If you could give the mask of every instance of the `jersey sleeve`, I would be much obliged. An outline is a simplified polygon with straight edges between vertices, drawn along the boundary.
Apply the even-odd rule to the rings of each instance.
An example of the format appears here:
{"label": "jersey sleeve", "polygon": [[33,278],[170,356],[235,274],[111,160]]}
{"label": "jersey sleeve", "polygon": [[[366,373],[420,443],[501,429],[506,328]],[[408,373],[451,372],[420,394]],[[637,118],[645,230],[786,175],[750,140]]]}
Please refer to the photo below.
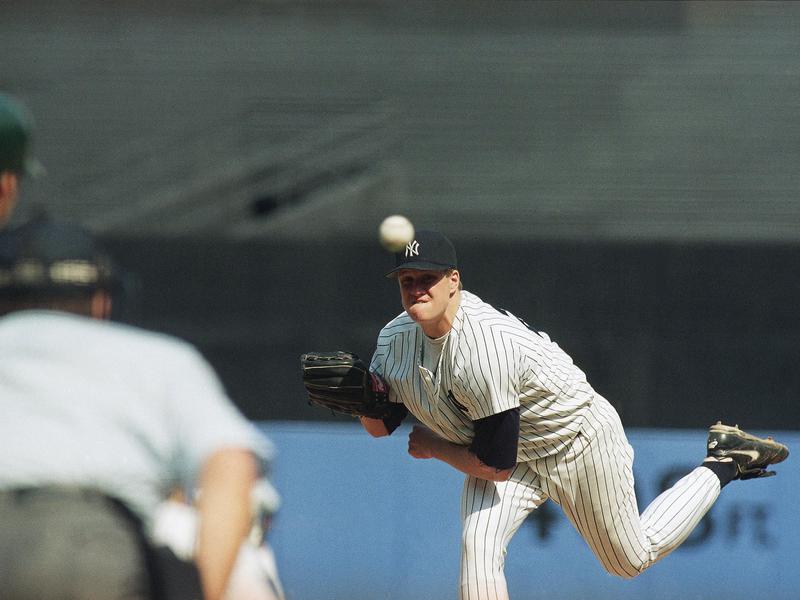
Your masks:
{"label": "jersey sleeve", "polygon": [[[400,425],[407,415],[408,411],[401,401],[397,398],[397,394],[392,391],[391,387],[387,384],[389,401],[396,404],[390,416],[383,419],[384,425],[390,435]],[[383,330],[379,336],[377,346],[370,363],[369,370],[384,378],[385,376],[385,365],[388,348],[386,337]]]}
{"label": "jersey sleeve", "polygon": [[468,413],[473,421],[519,407],[519,394],[518,357],[509,338],[503,335],[503,331],[487,327],[473,326],[466,322],[464,330],[460,338],[457,350],[457,360],[462,364],[464,389],[460,395],[467,405]]}
{"label": "jersey sleeve", "polygon": [[[387,327],[380,331],[377,341],[376,348],[371,359],[369,369],[372,372],[382,377],[387,383],[389,401],[394,403],[403,404],[402,400],[393,388],[387,373],[387,361],[392,360],[391,353],[392,344],[395,338],[391,332],[387,332]],[[389,367],[391,370],[391,363]]]}
{"label": "jersey sleeve", "polygon": [[383,377],[384,375],[385,357],[386,349],[380,345],[381,338],[379,336],[378,344],[370,362],[369,369],[370,371]]}

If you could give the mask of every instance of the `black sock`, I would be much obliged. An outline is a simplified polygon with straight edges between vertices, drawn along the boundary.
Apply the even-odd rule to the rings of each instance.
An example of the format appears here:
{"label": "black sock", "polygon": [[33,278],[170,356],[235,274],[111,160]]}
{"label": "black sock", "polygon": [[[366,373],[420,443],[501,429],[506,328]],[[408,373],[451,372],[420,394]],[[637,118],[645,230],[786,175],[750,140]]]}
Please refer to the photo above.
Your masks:
{"label": "black sock", "polygon": [[719,478],[721,487],[724,487],[728,483],[736,478],[738,474],[738,469],[735,462],[731,461],[724,462],[714,461],[705,461],[701,466],[708,468]]}

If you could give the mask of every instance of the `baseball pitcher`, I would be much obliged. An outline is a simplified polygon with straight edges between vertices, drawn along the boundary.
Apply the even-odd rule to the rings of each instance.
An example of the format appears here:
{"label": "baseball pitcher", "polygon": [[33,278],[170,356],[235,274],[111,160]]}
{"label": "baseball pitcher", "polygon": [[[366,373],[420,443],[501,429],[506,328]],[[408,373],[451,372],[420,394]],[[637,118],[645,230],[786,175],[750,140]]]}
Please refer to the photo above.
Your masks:
{"label": "baseball pitcher", "polygon": [[[625,578],[633,578],[681,545],[719,496],[721,488],[732,480],[758,478],[775,474],[766,468],[787,458],[789,449],[771,439],[761,439],[730,426],[716,424],[709,429],[706,459],[639,513],[634,491],[633,454],[616,410],[587,381],[584,374],[554,341],[509,313],[498,310],[462,288],[455,249],[443,233],[419,230],[413,242],[396,255],[396,267],[386,275],[397,280],[404,311],[381,330],[369,369],[353,355],[309,353],[302,358],[304,380],[312,401],[341,411],[342,397],[351,400],[343,412],[360,415],[362,426],[375,438],[391,434],[409,411],[419,422],[409,434],[408,453],[417,459],[438,459],[466,474],[461,501],[462,535],[460,589],[461,600],[506,600],[508,595],[503,566],[507,545],[528,514],[550,498],[559,505],[607,572]],[[357,401],[367,408],[361,413]]]}

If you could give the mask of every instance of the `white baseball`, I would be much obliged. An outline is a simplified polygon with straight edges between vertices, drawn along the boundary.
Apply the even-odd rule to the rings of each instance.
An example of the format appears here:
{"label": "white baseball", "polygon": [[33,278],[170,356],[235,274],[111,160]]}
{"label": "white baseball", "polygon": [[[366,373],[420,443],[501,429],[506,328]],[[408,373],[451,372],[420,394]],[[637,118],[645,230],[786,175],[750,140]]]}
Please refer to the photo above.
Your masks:
{"label": "white baseball", "polygon": [[379,236],[380,242],[385,249],[391,252],[398,252],[414,239],[415,230],[411,222],[405,217],[401,215],[391,215],[384,219],[380,225],[379,230]]}

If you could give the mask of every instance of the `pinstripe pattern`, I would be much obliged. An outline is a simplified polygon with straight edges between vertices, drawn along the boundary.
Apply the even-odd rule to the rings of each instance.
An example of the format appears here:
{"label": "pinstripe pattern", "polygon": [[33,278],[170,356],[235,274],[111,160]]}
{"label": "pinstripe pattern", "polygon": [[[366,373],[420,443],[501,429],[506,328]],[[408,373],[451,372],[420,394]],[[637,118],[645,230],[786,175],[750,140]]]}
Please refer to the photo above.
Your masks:
{"label": "pinstripe pattern", "polygon": [[603,398],[598,396],[587,416],[585,430],[577,436],[569,448],[556,455],[517,465],[508,482],[493,482],[467,477],[462,495],[462,526],[460,600],[506,600],[508,595],[503,569],[507,545],[527,515],[550,497],[558,504],[608,572],[624,578],[634,577],[679,546],[689,535],[713,504],[720,492],[719,480],[709,469],[698,467],[656,498],[640,516],[637,507],[632,475],[633,453],[615,411]]}
{"label": "pinstripe pattern", "polygon": [[566,515],[580,533],[607,571],[621,577],[634,577],[676,548],[685,540],[719,495],[720,489],[719,479],[709,469],[698,467],[656,498],[640,516],[636,501],[632,468],[634,456],[616,412],[606,400],[597,396],[581,433],[569,449],[561,454],[530,463],[531,468],[540,476],[544,492],[561,506]]}
{"label": "pinstripe pattern", "polygon": [[539,478],[526,463],[519,463],[509,479],[504,482],[492,482],[468,476],[465,481],[461,500],[462,544],[460,583],[460,599],[505,600],[508,595],[503,569],[507,545],[528,514],[547,499],[539,484]]}
{"label": "pinstripe pattern", "polygon": [[520,406],[520,434],[516,467],[507,482],[493,482],[467,476],[462,495],[462,549],[460,587],[460,600],[506,600],[508,595],[503,569],[507,545],[527,515],[550,497],[559,504],[608,573],[627,578],[636,576],[685,540],[719,495],[721,483],[711,470],[699,466],[655,499],[640,516],[634,491],[633,454],[615,409],[593,389],[569,357],[543,333],[533,331],[516,318],[498,311],[468,292],[463,292],[459,308],[436,365],[430,360],[422,366],[426,342],[423,330],[404,313],[387,324],[380,333],[371,368],[387,379],[391,401],[402,402],[417,419],[449,441],[468,446],[474,435],[472,421]]}
{"label": "pinstripe pattern", "polygon": [[533,460],[562,451],[580,430],[583,414],[594,393],[583,372],[574,365],[570,357],[545,334],[533,331],[518,319],[500,312],[471,293],[463,291],[460,306],[441,356],[440,367],[435,374],[421,366],[425,335],[418,326],[405,312],[393,319],[380,333],[370,369],[382,375],[389,385],[391,401],[404,403],[417,419],[446,439],[468,445],[474,435],[472,421],[519,406],[521,410],[521,426],[518,453],[518,461]]}

